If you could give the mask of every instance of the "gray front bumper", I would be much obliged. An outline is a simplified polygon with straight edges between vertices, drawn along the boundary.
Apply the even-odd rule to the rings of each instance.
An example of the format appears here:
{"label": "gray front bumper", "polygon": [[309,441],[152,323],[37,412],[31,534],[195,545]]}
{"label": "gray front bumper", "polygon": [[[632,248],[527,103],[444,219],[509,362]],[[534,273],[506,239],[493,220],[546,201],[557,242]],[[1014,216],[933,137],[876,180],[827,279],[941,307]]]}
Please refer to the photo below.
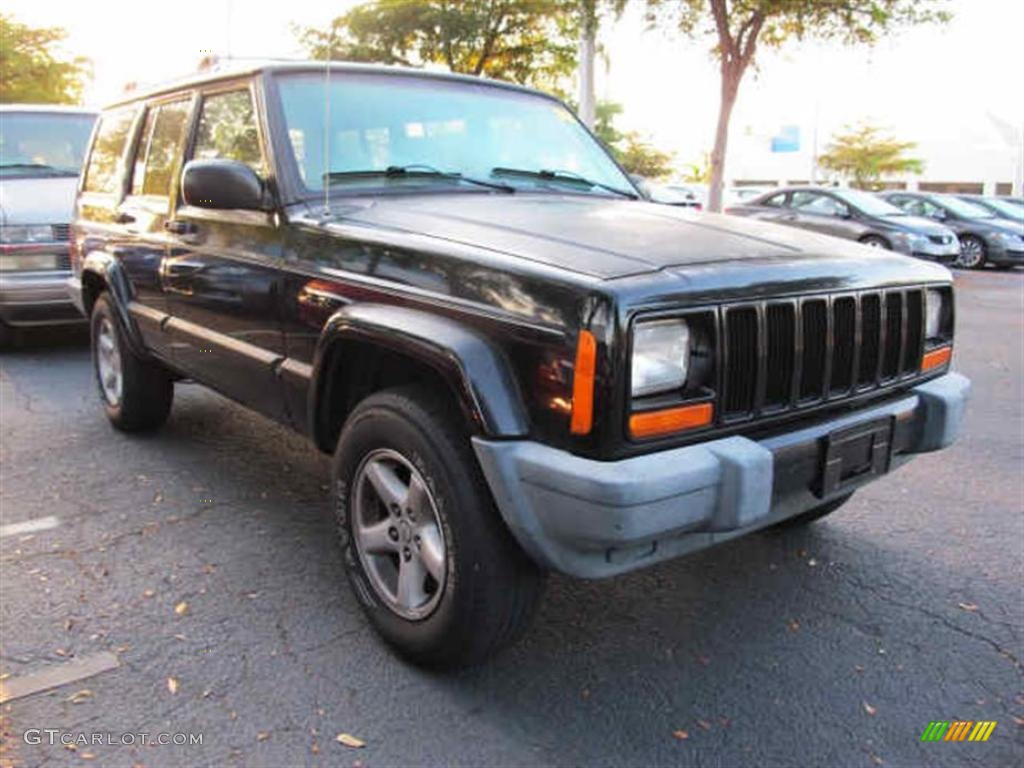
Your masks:
{"label": "gray front bumper", "polygon": [[[808,476],[817,472],[821,445],[830,433],[890,417],[894,420],[892,469],[914,454],[937,450],[950,444],[958,433],[971,383],[963,375],[951,373],[916,387],[901,398],[759,441],[741,437],[729,437],[614,462],[593,461],[532,441],[495,441],[473,438],[474,448],[502,516],[521,545],[541,566],[584,578],[600,578],[626,572],[728,540],[811,509],[830,500],[816,494]],[[849,492],[846,486],[832,498]]]}
{"label": "gray front bumper", "polygon": [[85,320],[69,298],[66,287],[69,272],[65,270],[49,270],[36,272],[13,272],[0,274],[0,319],[12,325],[26,326],[71,323]]}

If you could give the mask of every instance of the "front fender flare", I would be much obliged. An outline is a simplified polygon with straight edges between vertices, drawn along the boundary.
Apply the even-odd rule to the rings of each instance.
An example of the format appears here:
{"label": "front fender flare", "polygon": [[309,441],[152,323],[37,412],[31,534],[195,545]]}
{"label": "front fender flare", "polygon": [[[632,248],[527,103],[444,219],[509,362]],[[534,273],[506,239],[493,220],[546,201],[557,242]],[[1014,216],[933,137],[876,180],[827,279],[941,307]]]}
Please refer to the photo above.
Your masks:
{"label": "front fender flare", "polygon": [[116,258],[105,251],[95,250],[88,253],[82,260],[81,274],[83,293],[83,307],[86,307],[86,316],[90,314],[92,302],[86,303],[84,293],[87,275],[92,274],[100,278],[106,286],[113,300],[114,309],[122,323],[134,352],[144,355],[144,348],[140,331],[129,311],[129,306],[132,296],[131,284]]}
{"label": "front fender flare", "polygon": [[379,304],[354,304],[343,307],[330,317],[321,333],[314,356],[313,375],[314,386],[310,388],[309,419],[310,434],[318,435],[317,417],[323,396],[324,366],[330,359],[330,351],[334,345],[350,341],[372,344],[396,353],[406,355],[428,365],[438,372],[454,390],[462,406],[482,434],[493,437],[520,437],[529,434],[528,421],[518,387],[505,356],[481,334],[450,318],[413,309]]}

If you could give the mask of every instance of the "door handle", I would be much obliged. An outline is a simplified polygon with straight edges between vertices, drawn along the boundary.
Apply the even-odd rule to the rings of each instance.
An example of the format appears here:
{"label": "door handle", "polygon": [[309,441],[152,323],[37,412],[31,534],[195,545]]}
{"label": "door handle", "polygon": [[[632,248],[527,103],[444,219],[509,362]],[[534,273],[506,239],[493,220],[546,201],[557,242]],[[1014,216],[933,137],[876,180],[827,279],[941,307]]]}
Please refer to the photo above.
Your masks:
{"label": "door handle", "polygon": [[195,273],[203,269],[204,265],[202,262],[190,261],[182,259],[174,259],[165,263],[165,271],[168,276],[177,277]]}
{"label": "door handle", "polygon": [[168,220],[164,222],[164,229],[173,234],[181,235],[194,234],[196,231],[196,226],[191,222],[180,220]]}
{"label": "door handle", "polygon": [[128,224],[136,222],[136,217],[134,215],[124,212],[119,212],[115,217],[114,221],[118,224]]}

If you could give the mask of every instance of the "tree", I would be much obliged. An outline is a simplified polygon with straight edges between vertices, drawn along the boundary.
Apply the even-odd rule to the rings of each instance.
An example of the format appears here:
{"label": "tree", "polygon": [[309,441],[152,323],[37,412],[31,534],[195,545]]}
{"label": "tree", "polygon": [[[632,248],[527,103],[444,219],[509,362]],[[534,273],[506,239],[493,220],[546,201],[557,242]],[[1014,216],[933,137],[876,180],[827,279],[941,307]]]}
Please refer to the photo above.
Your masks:
{"label": "tree", "polygon": [[672,154],[657,149],[648,142],[643,140],[637,132],[622,132],[615,127],[615,118],[623,112],[622,104],[602,100],[595,105],[595,116],[594,133],[605,145],[627,172],[651,179],[659,179],[669,175],[672,171]]}
{"label": "tree", "polygon": [[67,33],[60,27],[34,28],[21,24],[6,14],[0,14],[0,103],[76,103],[80,101],[85,80],[89,75],[88,60],[80,57],[67,61],[58,59],[53,52],[54,45],[66,38]]}
{"label": "tree", "polygon": [[854,187],[869,188],[884,175],[910,173],[921,174],[924,167],[923,160],[903,155],[917,146],[912,142],[902,142],[883,134],[879,128],[866,124],[854,128],[847,126],[844,133],[836,135],[818,161],[820,166],[851,179]]}
{"label": "tree", "polygon": [[560,84],[575,69],[579,16],[575,11],[575,0],[424,0],[368,0],[333,20],[328,31],[310,27],[296,30],[299,39],[312,57],[416,66],[439,64],[454,72],[490,77],[557,91]]}
{"label": "tree", "polygon": [[945,0],[647,0],[648,18],[651,24],[672,20],[686,36],[713,33],[718,41],[714,49],[720,68],[720,103],[713,150],[711,155],[712,173],[708,208],[720,212],[729,123],[742,78],[754,60],[759,46],[778,47],[793,38],[837,39],[845,43],[872,43],[880,37],[900,27],[929,22],[946,22],[951,16],[941,7]]}
{"label": "tree", "polygon": [[710,183],[712,172],[710,154],[705,152],[701,158],[700,162],[688,164],[684,176],[684,181],[694,183],[704,184],[706,185]]}

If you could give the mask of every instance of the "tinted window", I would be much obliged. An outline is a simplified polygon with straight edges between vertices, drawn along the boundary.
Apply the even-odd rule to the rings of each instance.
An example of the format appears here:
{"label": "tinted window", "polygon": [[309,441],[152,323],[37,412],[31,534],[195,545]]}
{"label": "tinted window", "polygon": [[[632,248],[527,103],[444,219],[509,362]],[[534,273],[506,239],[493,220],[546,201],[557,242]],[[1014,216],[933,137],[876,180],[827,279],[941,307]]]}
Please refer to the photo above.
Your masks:
{"label": "tinted window", "polygon": [[247,164],[260,175],[264,173],[256,119],[250,92],[246,89],[208,96],[203,101],[193,157],[200,159],[231,159]]}
{"label": "tinted window", "polygon": [[848,211],[847,206],[830,196],[814,192],[798,191],[792,194],[791,207],[799,210],[804,213],[833,216],[839,215]]}
{"label": "tinted window", "polygon": [[93,115],[49,112],[12,112],[5,112],[0,122],[0,172],[4,177],[15,176],[77,176],[81,168],[82,160],[95,119]]}
{"label": "tinted window", "polygon": [[116,191],[122,174],[120,165],[131,126],[135,116],[135,109],[127,109],[107,114],[100,119],[100,123],[92,149],[84,186],[85,191],[112,193]]}
{"label": "tinted window", "polygon": [[188,99],[152,107],[147,115],[137,154],[132,184],[132,194],[168,196],[176,164],[181,148],[185,132],[189,110]]}
{"label": "tinted window", "polygon": [[786,193],[781,193],[772,196],[761,202],[760,205],[771,207],[783,207],[785,203]]}

